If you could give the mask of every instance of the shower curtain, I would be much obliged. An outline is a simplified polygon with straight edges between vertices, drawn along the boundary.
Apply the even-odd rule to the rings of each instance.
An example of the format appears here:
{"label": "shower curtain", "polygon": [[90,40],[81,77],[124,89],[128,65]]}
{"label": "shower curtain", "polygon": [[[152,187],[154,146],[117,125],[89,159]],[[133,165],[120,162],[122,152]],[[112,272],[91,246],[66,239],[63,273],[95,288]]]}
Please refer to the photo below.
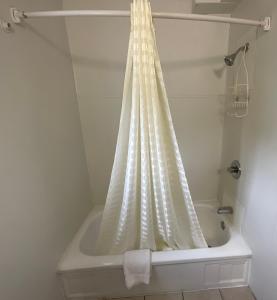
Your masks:
{"label": "shower curtain", "polygon": [[146,0],[134,0],[131,6],[131,29],[124,86],[122,107],[118,137],[113,168],[101,225],[96,247],[96,255],[118,254],[133,249],[147,249],[158,250],[181,249],[208,247],[200,227],[191,197],[173,126],[156,43],[155,34],[152,20],[150,3]]}

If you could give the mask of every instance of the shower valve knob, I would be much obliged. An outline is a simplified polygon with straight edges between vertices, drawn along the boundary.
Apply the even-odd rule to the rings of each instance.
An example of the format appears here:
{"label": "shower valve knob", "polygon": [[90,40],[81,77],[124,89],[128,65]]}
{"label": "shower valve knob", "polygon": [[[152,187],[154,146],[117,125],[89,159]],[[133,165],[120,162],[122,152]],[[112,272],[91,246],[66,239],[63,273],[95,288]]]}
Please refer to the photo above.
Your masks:
{"label": "shower valve knob", "polygon": [[238,179],[240,178],[242,170],[241,172],[241,166],[239,161],[237,160],[233,160],[230,166],[230,167],[227,168],[227,171],[231,174],[233,178]]}

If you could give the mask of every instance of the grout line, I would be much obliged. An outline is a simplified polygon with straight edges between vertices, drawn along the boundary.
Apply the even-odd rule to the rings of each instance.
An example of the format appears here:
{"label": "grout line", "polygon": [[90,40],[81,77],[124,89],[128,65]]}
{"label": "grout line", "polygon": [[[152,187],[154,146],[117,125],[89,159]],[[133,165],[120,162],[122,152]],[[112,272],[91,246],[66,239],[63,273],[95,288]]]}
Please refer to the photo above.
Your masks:
{"label": "grout line", "polygon": [[224,299],[221,289],[218,289],[220,294],[221,300],[225,300]]}
{"label": "grout line", "polygon": [[256,296],[255,295],[249,285],[248,287],[251,293],[253,300],[257,300]]}

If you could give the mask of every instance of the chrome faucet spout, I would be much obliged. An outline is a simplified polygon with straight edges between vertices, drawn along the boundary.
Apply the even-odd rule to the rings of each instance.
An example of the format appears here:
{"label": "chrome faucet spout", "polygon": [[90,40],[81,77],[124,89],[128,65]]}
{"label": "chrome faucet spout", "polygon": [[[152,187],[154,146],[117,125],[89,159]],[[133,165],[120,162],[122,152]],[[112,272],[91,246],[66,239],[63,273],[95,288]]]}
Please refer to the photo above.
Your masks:
{"label": "chrome faucet spout", "polygon": [[233,208],[230,206],[222,206],[224,207],[219,207],[217,211],[217,214],[233,214]]}

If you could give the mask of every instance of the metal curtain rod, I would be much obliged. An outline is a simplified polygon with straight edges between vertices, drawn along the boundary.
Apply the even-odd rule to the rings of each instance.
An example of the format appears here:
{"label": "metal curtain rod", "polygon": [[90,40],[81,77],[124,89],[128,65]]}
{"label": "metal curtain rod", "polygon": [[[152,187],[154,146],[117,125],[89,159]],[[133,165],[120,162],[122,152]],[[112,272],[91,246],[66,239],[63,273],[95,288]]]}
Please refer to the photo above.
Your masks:
{"label": "metal curtain rod", "polygon": [[[11,17],[14,23],[21,23],[22,19],[42,17],[63,17],[84,16],[107,17],[130,17],[130,11],[112,10],[71,10],[51,11],[47,11],[27,12],[19,10],[15,8],[10,8]],[[188,20],[203,21],[225,23],[234,24],[249,25],[251,26],[262,27],[265,31],[269,31],[271,28],[270,20],[271,21],[270,17],[265,17],[262,21],[245,19],[215,16],[211,15],[191,14],[172,13],[154,12],[152,14],[153,18],[171,19]]]}

